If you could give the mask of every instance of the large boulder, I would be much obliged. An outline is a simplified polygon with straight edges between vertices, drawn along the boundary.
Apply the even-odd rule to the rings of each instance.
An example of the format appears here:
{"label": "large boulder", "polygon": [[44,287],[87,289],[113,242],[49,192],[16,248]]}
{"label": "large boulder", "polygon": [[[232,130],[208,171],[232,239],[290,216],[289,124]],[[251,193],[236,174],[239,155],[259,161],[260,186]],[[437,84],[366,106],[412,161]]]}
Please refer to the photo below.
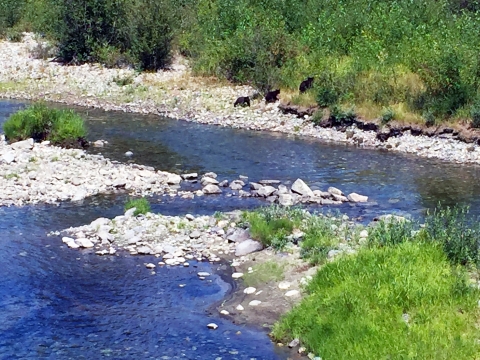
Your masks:
{"label": "large boulder", "polygon": [[279,204],[283,206],[290,206],[294,205],[294,200],[292,195],[290,194],[280,194],[278,200]]}
{"label": "large boulder", "polygon": [[176,174],[169,174],[167,178],[167,184],[172,185],[178,185],[182,181],[182,177],[180,175]]}
{"label": "large boulder", "polygon": [[259,242],[251,239],[249,239],[237,244],[235,248],[235,255],[238,256],[243,256],[263,249],[263,245]]}
{"label": "large boulder", "polygon": [[272,186],[270,186],[266,185],[268,186],[263,186],[259,189],[257,190],[257,194],[262,197],[268,197],[273,194],[276,190],[276,188]]}
{"label": "large boulder", "polygon": [[227,240],[231,242],[240,243],[249,239],[250,237],[249,230],[247,229],[237,229],[231,234],[227,236]]}
{"label": "large boulder", "polygon": [[333,195],[337,195],[344,196],[343,192],[337,188],[333,187],[329,187],[327,191],[331,194]]}
{"label": "large boulder", "polygon": [[219,181],[214,178],[204,176],[201,180],[201,184],[204,186],[211,184],[217,185],[218,183],[219,185]]}
{"label": "large boulder", "polygon": [[294,192],[303,196],[307,196],[312,197],[314,196],[313,191],[307,186],[303,180],[299,179],[297,179],[292,185],[291,190]]}

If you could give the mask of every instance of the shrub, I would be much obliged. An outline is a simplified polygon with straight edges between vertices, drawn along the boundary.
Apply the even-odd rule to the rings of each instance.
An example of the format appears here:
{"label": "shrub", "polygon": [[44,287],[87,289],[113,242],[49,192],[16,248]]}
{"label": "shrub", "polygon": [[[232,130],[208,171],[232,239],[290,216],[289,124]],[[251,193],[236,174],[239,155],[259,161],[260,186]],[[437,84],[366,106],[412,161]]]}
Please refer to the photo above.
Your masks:
{"label": "shrub", "polygon": [[480,226],[476,219],[468,216],[469,212],[469,207],[441,207],[435,210],[427,216],[425,223],[425,231],[429,240],[440,244],[451,262],[455,264],[472,264],[478,267],[480,266]]}
{"label": "shrub", "polygon": [[312,115],[311,120],[312,121],[314,125],[320,125],[321,121],[322,122],[324,114],[323,110],[318,110]]}
{"label": "shrub", "polygon": [[140,214],[144,214],[144,215],[151,211],[150,203],[149,202],[146,198],[142,197],[143,198],[135,199],[131,199],[127,201],[124,207],[125,212],[126,211],[135,207],[134,216],[136,216]]}
{"label": "shrub", "polygon": [[10,116],[3,125],[3,129],[6,137],[9,141],[13,142],[32,138],[36,141],[48,140],[57,145],[65,145],[74,146],[77,141],[85,142],[86,129],[82,118],[72,110],[61,110],[49,108],[45,105],[41,103],[37,103]]}
{"label": "shrub", "polygon": [[434,126],[436,121],[434,114],[430,111],[426,111],[425,113],[424,111],[423,118],[425,122],[425,125],[428,127]]}
{"label": "shrub", "polygon": [[480,108],[479,104],[477,104],[472,106],[470,111],[470,115],[472,119],[472,127],[475,128],[480,128]]}
{"label": "shrub", "polygon": [[464,269],[452,267],[439,247],[433,244],[405,242],[395,246],[361,250],[356,256],[341,258],[320,268],[307,287],[308,294],[297,307],[287,314],[274,326],[273,337],[277,340],[290,341],[294,338],[299,338],[303,346],[316,355],[326,359],[390,359],[405,358],[428,359],[473,359],[479,354],[476,342],[480,335],[480,331],[477,326],[479,290],[468,285]]}
{"label": "shrub", "polygon": [[386,124],[393,120],[395,117],[395,113],[393,109],[391,108],[386,108],[388,109],[384,109],[381,116],[381,120],[382,124]]}
{"label": "shrub", "polygon": [[23,38],[23,33],[20,31],[14,28],[11,28],[7,30],[5,36],[8,41],[15,42],[21,42]]}
{"label": "shrub", "polygon": [[344,110],[341,106],[337,105],[334,105],[330,110],[330,119],[332,123],[333,126],[339,126],[348,125],[352,124],[355,119],[356,119],[356,115],[354,109],[350,108],[346,110]]}

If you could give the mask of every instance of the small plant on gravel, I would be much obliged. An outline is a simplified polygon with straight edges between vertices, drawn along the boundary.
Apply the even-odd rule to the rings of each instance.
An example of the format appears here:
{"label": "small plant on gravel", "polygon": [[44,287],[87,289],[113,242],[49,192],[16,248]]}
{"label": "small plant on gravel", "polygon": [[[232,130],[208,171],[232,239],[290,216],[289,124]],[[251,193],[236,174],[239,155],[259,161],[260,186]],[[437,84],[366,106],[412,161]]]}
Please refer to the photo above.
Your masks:
{"label": "small plant on gravel", "polygon": [[243,217],[249,224],[250,228],[250,232],[253,238],[260,241],[266,246],[271,246],[277,250],[281,250],[287,245],[290,240],[289,236],[292,232],[294,228],[298,228],[306,216],[305,212],[300,208],[289,208],[273,205],[272,206],[261,208],[253,212],[244,213]]}
{"label": "small plant on gravel", "polygon": [[135,199],[131,199],[127,201],[124,207],[125,212],[126,211],[132,208],[135,208],[134,215],[135,216],[142,214],[144,215],[151,211],[150,203],[149,202],[146,198],[142,197],[143,198]]}
{"label": "small plant on gravel", "polygon": [[307,286],[306,290],[309,295],[297,306],[276,324],[272,334],[276,340],[288,341],[297,337],[308,350],[326,359],[389,359],[398,358],[399,354],[413,354],[415,359],[475,359],[478,355],[478,301],[480,293],[477,288],[469,286],[465,270],[451,265],[440,248],[433,243],[405,242],[394,246],[364,248],[355,256],[341,258],[322,267]]}
{"label": "small plant on gravel", "polygon": [[129,76],[115,76],[112,81],[116,84],[121,87],[132,84],[134,80],[132,76],[128,75]]}
{"label": "small plant on gravel", "polygon": [[36,157],[31,157],[29,160],[29,162],[36,163],[38,161]]}
{"label": "small plant on gravel", "polygon": [[14,142],[31,138],[37,141],[49,140],[52,144],[61,145],[68,147],[78,147],[85,144],[86,129],[82,118],[72,110],[62,110],[49,108],[40,102],[11,115],[3,125],[3,129],[6,137],[10,142]]}
{"label": "small plant on gravel", "polygon": [[257,287],[261,285],[265,284],[271,281],[278,282],[284,280],[284,273],[285,265],[281,263],[274,261],[267,261],[265,262],[253,267],[253,271],[250,273],[245,273],[243,277],[244,283],[247,287]]}
{"label": "small plant on gravel", "polygon": [[59,157],[57,156],[55,156],[51,158],[51,162],[55,162],[59,161]]}
{"label": "small plant on gravel", "polygon": [[321,122],[323,120],[323,116],[324,116],[323,110],[318,110],[312,115],[311,120],[311,121],[313,124],[318,126]]}
{"label": "small plant on gravel", "polygon": [[19,178],[19,175],[15,173],[11,173],[6,175],[5,174],[5,179],[10,180],[10,179],[14,179],[15,177],[15,179]]}

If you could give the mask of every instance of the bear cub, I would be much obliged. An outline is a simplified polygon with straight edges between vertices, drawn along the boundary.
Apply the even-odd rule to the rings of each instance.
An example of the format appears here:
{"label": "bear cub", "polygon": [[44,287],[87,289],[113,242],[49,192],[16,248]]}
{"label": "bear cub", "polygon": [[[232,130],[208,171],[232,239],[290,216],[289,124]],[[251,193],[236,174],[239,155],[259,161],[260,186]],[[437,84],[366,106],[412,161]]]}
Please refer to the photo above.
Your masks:
{"label": "bear cub", "polygon": [[249,106],[250,108],[250,97],[248,96],[244,96],[237,98],[237,99],[234,104],[234,107],[238,106],[236,105],[245,106]]}
{"label": "bear cub", "polygon": [[304,93],[309,89],[313,87],[313,85],[314,77],[309,77],[301,83],[299,87],[299,89],[300,93]]}
{"label": "bear cub", "polygon": [[279,93],[280,95],[280,90],[278,89],[276,90],[267,92],[265,96],[265,99],[266,103],[273,103],[279,100],[278,97]]}

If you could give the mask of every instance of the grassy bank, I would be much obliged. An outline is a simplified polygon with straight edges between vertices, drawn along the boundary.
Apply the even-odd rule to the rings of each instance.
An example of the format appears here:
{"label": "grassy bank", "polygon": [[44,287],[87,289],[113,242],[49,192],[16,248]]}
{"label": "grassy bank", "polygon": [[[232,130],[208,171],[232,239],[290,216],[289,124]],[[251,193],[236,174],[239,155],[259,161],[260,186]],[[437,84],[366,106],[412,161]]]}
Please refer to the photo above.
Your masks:
{"label": "grassy bank", "polygon": [[[279,250],[288,250],[289,242],[298,242],[303,258],[321,266],[311,282],[307,285],[305,298],[275,325],[272,335],[277,341],[288,342],[298,337],[303,347],[324,359],[384,359],[388,358],[437,359],[477,359],[480,352],[479,306],[480,292],[474,281],[478,281],[478,270],[480,266],[480,225],[469,213],[468,208],[439,208],[428,215],[423,224],[394,216],[387,217],[365,228],[341,216],[311,215],[299,209],[282,209],[271,207],[244,214],[253,237]],[[302,232],[299,240],[293,234]]]}
{"label": "grassy bank", "polygon": [[[377,118],[386,123],[393,120],[431,125],[447,121],[461,121],[475,128],[480,127],[479,64],[480,7],[476,1],[463,2],[452,0],[414,2],[407,0],[390,1],[316,0],[301,1],[201,0],[170,0],[159,3],[147,0],[98,2],[89,0],[73,5],[65,0],[44,0],[20,1],[2,0],[0,4],[0,32],[13,41],[19,38],[21,30],[33,30],[53,39],[59,46],[59,55],[66,62],[98,61],[108,66],[133,66],[142,69],[157,69],[168,65],[172,49],[190,57],[195,73],[205,75],[214,75],[234,82],[249,83],[262,90],[281,86],[283,98],[301,104],[317,104],[334,112],[352,109],[351,113],[370,119]],[[308,76],[315,76],[314,89],[298,96],[298,84]],[[163,14],[160,18],[151,18],[152,13]]]}

